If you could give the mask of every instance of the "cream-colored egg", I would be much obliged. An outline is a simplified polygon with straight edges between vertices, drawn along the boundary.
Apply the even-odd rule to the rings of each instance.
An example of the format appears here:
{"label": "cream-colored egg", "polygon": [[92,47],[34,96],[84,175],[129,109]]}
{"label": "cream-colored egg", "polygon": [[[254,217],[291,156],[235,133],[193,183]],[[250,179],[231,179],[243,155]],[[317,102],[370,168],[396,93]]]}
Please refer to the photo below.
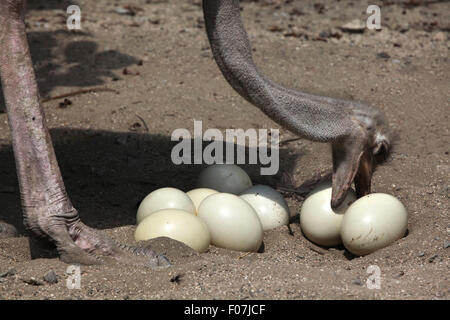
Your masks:
{"label": "cream-colored egg", "polygon": [[195,215],[196,211],[195,206],[191,199],[187,196],[185,192],[175,188],[168,187],[158,189],[152,192],[144,198],[139,207],[137,211],[137,217],[136,219],[138,224],[151,214],[157,211],[164,209],[170,209],[170,208],[183,210],[191,213]]}
{"label": "cream-colored egg", "polygon": [[206,188],[199,188],[188,191],[186,194],[190,197],[190,198],[194,204],[197,211],[196,211],[198,214],[198,209],[200,204],[204,199],[210,195],[211,195],[219,192],[217,191],[212,189]]}
{"label": "cream-colored egg", "polygon": [[139,241],[151,239],[159,237],[167,237],[182,242],[193,249],[199,252],[203,252],[208,249],[210,242],[210,236],[208,228],[204,222],[198,217],[189,212],[177,209],[164,209],[153,213],[142,221],[137,227],[135,231],[135,237],[136,241]]}
{"label": "cream-colored egg", "polygon": [[300,223],[302,231],[307,238],[318,245],[327,246],[335,246],[342,243],[340,235],[341,225],[345,211],[356,198],[354,191],[350,189],[343,203],[338,209],[333,210],[330,205],[332,192],[331,184],[326,183],[319,186],[308,195],[302,206],[300,214]]}
{"label": "cream-colored egg", "polygon": [[365,255],[387,246],[391,244],[405,235],[407,228],[408,213],[403,204],[396,198],[391,195],[382,193],[373,193],[360,198],[351,205],[346,212],[341,227],[341,236],[344,246],[352,253],[356,255]]}
{"label": "cream-colored egg", "polygon": [[208,188],[225,193],[239,194],[252,186],[252,183],[250,178],[244,170],[238,166],[233,164],[215,164],[208,167],[201,172],[198,178],[197,187],[202,188]]}
{"label": "cream-colored egg", "polygon": [[240,251],[256,251],[260,248],[263,238],[263,231],[261,223],[256,212],[246,201],[235,195],[227,193],[219,193],[208,196],[200,205],[198,215],[206,224],[210,232],[211,240],[211,244],[220,247]]}
{"label": "cream-colored egg", "polygon": [[257,213],[262,225],[264,231],[275,228],[282,225],[287,225],[289,221],[289,208],[285,200],[281,194],[269,186],[263,185],[256,185],[241,193],[240,197],[249,203]]}

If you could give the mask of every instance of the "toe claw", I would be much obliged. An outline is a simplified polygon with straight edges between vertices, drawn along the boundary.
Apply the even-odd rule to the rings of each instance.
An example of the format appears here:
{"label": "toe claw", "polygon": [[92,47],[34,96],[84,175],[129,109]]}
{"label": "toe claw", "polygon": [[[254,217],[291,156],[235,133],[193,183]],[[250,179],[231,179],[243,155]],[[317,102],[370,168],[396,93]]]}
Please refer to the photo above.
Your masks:
{"label": "toe claw", "polygon": [[70,234],[61,229],[54,233],[52,238],[56,241],[57,247],[61,257],[66,262],[78,262],[82,264],[103,264],[108,262],[129,265],[148,267],[157,269],[171,267],[170,261],[163,255],[155,253],[151,248],[138,246],[132,246],[120,243],[101,232],[95,229],[88,227],[79,221],[74,227],[69,230]]}

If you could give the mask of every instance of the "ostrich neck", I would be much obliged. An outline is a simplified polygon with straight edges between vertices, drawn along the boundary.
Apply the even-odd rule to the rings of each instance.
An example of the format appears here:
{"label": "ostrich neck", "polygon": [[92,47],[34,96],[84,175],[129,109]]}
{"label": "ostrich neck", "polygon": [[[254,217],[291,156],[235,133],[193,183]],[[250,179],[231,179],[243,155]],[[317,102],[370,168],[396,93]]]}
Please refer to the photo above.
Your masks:
{"label": "ostrich neck", "polygon": [[310,140],[327,142],[335,140],[346,135],[352,124],[349,116],[350,110],[344,107],[349,102],[308,94],[303,92],[285,88],[275,83],[263,75],[254,64],[251,47],[240,16],[239,0],[203,0],[203,7],[207,33],[215,60],[224,76],[231,86],[248,101],[259,108],[272,119],[289,130]]}

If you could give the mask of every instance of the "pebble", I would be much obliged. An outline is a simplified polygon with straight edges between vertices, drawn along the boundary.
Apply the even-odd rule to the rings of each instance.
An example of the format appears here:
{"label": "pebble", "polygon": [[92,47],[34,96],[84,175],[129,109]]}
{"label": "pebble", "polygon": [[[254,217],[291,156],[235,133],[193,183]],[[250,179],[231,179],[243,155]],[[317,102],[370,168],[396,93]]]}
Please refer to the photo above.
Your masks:
{"label": "pebble", "polygon": [[0,274],[0,278],[6,278],[6,277],[15,275],[18,272],[14,269],[15,268],[11,269],[5,272]]}
{"label": "pebble", "polygon": [[424,252],[420,252],[417,256],[420,257],[422,257],[426,254]]}
{"label": "pebble", "polygon": [[377,54],[378,59],[379,58],[388,59],[390,58],[390,55],[387,53],[385,52],[381,52]]}
{"label": "pebble", "polygon": [[439,194],[443,196],[447,196],[447,198],[450,198],[450,186],[446,185],[448,186],[444,186],[439,193]]}
{"label": "pebble", "polygon": [[51,284],[54,284],[58,282],[57,276],[55,272],[53,270],[49,270],[43,277],[43,279],[47,282]]}
{"label": "pebble", "polygon": [[448,249],[446,248],[450,247],[450,241],[445,241],[444,244],[444,249]]}
{"label": "pebble", "polygon": [[319,33],[319,37],[326,38],[335,38],[339,39],[342,37],[342,33],[338,30],[334,28],[332,28],[324,30]]}
{"label": "pebble", "polygon": [[45,284],[43,282],[36,279],[33,277],[29,277],[31,278],[26,278],[22,279],[23,282],[27,284],[35,286],[40,286]]}
{"label": "pebble", "polygon": [[434,261],[438,256],[438,254],[435,254],[429,258],[428,261],[430,263],[434,262]]}
{"label": "pebble", "polygon": [[122,15],[134,15],[132,10],[126,8],[120,7],[118,7],[114,9],[114,13],[115,12]]}
{"label": "pebble", "polygon": [[363,284],[361,280],[357,279],[356,279],[352,281],[352,284],[362,286]]}
{"label": "pebble", "polygon": [[399,28],[399,31],[402,33],[404,33],[408,31],[409,31],[410,27],[408,23],[404,23],[406,24],[402,24]]}
{"label": "pebble", "polygon": [[360,20],[359,19],[355,19],[341,26],[341,30],[348,32],[359,33],[363,33],[366,27],[366,24]]}
{"label": "pebble", "polygon": [[0,273],[0,283],[7,281],[6,277],[12,276],[16,274],[16,270],[15,269],[11,269],[3,273]]}

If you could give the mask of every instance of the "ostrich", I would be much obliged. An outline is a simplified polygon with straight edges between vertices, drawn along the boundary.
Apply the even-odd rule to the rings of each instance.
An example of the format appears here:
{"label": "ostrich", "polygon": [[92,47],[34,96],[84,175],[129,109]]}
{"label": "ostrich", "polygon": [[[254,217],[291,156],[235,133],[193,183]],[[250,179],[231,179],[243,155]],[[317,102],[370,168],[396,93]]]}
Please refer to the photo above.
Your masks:
{"label": "ostrich", "polygon": [[[66,191],[50,137],[40,99],[26,36],[24,20],[25,0],[0,0],[0,71],[18,176],[25,227],[35,236],[45,238],[54,243],[60,258],[63,262],[89,265],[112,262],[153,267],[171,265],[166,258],[146,247],[142,248],[121,244],[83,223],[72,204]],[[333,167],[331,207],[335,208],[340,205],[353,181],[358,197],[370,193],[371,178],[376,155],[386,155],[390,148],[390,141],[388,125],[382,113],[376,109],[360,103],[313,95],[280,86],[264,76],[254,64],[250,44],[241,19],[239,0],[203,0],[203,9],[207,33],[214,57],[224,77],[239,94],[283,127],[300,136],[313,141],[331,143]],[[14,236],[18,231],[12,226],[0,221],[0,237]]]}

